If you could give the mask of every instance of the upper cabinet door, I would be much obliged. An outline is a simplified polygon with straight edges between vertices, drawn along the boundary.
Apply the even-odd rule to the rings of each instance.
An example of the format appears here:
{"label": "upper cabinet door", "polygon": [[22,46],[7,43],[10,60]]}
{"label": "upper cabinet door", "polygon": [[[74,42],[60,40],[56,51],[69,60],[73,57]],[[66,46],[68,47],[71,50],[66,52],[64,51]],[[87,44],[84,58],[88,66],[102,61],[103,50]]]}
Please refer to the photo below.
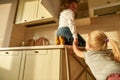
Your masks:
{"label": "upper cabinet door", "polygon": [[[50,8],[50,9],[49,8],[47,11],[46,6],[45,8],[41,3],[41,0],[19,0],[19,5],[17,11],[16,20],[16,24],[29,22],[43,19],[52,18],[53,18],[53,15],[52,15],[54,12],[56,16],[56,8],[55,10],[53,6],[51,7]],[[52,0],[50,0],[46,3],[48,3]],[[54,11],[51,11],[51,8],[52,10]],[[50,10],[50,11],[49,13],[49,11],[48,10]],[[56,6],[58,6],[57,4]],[[53,12],[51,13],[50,12],[51,12]]]}
{"label": "upper cabinet door", "polygon": [[42,19],[51,18],[54,17],[50,14],[52,13],[48,13],[50,12],[41,4],[41,1],[39,1],[38,11],[37,15],[37,19],[41,19],[40,20]]}
{"label": "upper cabinet door", "polygon": [[87,0],[89,1],[88,4],[89,2],[89,7],[90,17],[93,17],[106,15],[113,14],[118,13],[116,12],[120,10],[119,6],[120,4],[120,0]]}
{"label": "upper cabinet door", "polygon": [[38,0],[20,0],[19,5],[17,12],[16,23],[22,23],[34,20],[36,19],[38,7],[38,2],[39,4]]}
{"label": "upper cabinet door", "polygon": [[44,7],[50,12],[55,19],[57,21],[58,21],[59,9],[61,1],[62,0],[42,0],[41,2]]}
{"label": "upper cabinet door", "polygon": [[25,0],[24,5],[22,17],[22,22],[35,20],[37,15],[38,4],[38,0]]}
{"label": "upper cabinet door", "polygon": [[110,6],[118,4],[120,4],[120,0],[88,0],[89,2],[89,7],[91,8],[95,8],[105,6]]}
{"label": "upper cabinet door", "polygon": [[106,5],[107,0],[89,0],[89,4],[91,8],[97,7],[101,6]]}

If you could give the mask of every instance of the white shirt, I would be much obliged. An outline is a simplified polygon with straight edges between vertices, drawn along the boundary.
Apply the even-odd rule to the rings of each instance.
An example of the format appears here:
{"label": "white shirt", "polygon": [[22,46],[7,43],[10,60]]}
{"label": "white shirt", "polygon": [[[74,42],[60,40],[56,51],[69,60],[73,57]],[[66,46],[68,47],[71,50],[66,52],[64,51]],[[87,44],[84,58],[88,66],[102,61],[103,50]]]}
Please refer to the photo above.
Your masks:
{"label": "white shirt", "polygon": [[75,15],[74,17],[74,12],[70,9],[65,9],[67,10],[63,10],[60,14],[59,22],[59,26],[58,29],[62,27],[69,27],[70,30],[73,35],[73,38],[79,38],[77,36],[77,32],[74,20]]}

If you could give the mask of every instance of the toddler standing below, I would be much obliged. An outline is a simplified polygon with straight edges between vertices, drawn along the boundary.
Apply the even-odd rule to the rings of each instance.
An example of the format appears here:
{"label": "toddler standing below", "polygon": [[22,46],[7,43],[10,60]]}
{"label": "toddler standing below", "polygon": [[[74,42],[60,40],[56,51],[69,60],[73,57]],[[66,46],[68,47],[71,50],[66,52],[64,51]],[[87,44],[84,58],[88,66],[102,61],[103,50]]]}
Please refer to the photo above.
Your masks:
{"label": "toddler standing below", "polygon": [[[106,35],[105,36],[104,32],[100,31],[92,31],[94,32],[90,32],[88,35],[88,40],[86,42],[86,50],[88,51],[82,51],[78,49],[76,44],[77,43],[73,42],[73,49],[76,55],[82,58],[84,58],[86,63],[89,67],[96,79],[97,80],[120,80],[120,53],[119,46],[116,41],[108,39]],[[112,50],[108,50],[107,47],[108,43],[110,43],[112,47]],[[107,77],[112,74],[116,74],[113,76]]]}

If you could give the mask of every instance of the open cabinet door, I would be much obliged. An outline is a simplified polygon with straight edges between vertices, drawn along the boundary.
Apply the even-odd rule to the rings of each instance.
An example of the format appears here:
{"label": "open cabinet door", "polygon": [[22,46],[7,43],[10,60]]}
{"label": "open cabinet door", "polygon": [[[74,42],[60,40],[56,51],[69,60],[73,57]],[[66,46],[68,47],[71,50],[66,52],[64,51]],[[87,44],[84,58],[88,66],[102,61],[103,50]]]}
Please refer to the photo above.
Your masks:
{"label": "open cabinet door", "polygon": [[60,5],[61,1],[62,0],[42,0],[41,2],[44,7],[48,10],[55,19],[55,21],[57,21],[58,22],[59,10]]}

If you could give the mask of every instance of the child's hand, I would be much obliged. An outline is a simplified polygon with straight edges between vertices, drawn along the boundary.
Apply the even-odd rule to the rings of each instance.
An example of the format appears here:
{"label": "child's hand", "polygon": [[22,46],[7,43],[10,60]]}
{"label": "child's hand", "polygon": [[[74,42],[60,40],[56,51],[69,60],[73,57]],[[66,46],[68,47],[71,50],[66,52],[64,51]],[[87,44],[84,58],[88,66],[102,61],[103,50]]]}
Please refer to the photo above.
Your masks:
{"label": "child's hand", "polygon": [[77,47],[78,43],[78,41],[77,43],[78,39],[74,39],[73,44],[73,50],[76,55],[82,58],[83,58],[83,51],[78,49],[78,45]]}
{"label": "child's hand", "polygon": [[73,49],[77,48],[78,43],[78,39],[76,37],[73,42]]}
{"label": "child's hand", "polygon": [[77,44],[79,43],[77,38],[74,38],[73,44],[79,45]]}

